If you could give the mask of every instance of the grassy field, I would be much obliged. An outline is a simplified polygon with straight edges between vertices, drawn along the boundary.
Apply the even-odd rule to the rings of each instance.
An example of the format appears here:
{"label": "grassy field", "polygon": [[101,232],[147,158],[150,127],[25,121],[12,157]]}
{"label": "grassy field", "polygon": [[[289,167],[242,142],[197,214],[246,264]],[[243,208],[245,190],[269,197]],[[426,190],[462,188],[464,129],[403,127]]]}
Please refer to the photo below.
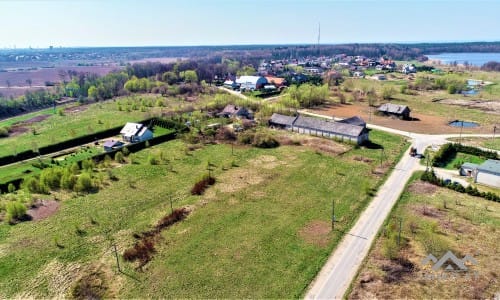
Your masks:
{"label": "grassy field", "polygon": [[[226,298],[230,297],[275,298],[288,298],[301,296],[345,231],[350,227],[369,200],[374,188],[382,181],[384,175],[373,171],[380,167],[380,150],[363,148],[351,150],[341,155],[336,155],[306,146],[282,146],[273,150],[239,146],[235,147],[233,156],[230,146],[221,144],[209,145],[189,152],[184,142],[177,140],[149,148],[133,155],[134,162],[112,168],[117,181],[105,181],[99,192],[85,196],[56,194],[59,199],[65,199],[55,214],[43,220],[21,223],[14,226],[0,224],[0,298],[69,296],[73,287],[82,278],[97,278],[102,284],[105,297],[134,298],[159,298]],[[111,245],[115,243],[120,254],[135,242],[133,234],[151,229],[163,215],[170,213],[169,195],[173,192],[175,196],[174,207],[188,206],[192,211],[187,219],[162,232],[153,259],[140,272],[135,266],[120,259],[123,273],[118,273]],[[384,166],[396,159],[405,144],[401,138],[372,130],[371,139],[386,148]],[[208,189],[203,196],[191,196],[188,191],[201,175],[205,174],[208,161],[213,165],[216,184]],[[335,232],[330,231],[331,202],[335,198],[338,221]],[[168,158],[167,164],[151,165],[147,163],[151,154]],[[39,198],[53,199],[53,195]],[[334,143],[323,140],[322,144]]]}
{"label": "grassy field", "polygon": [[[453,299],[492,298],[498,291],[498,271],[500,267],[498,257],[498,229],[500,225],[500,203],[498,203],[437,187],[417,180],[407,188],[386,223],[385,228],[375,242],[364,265],[354,283],[349,299],[377,298],[382,299],[423,299],[427,298],[442,299]],[[430,252],[439,260],[448,250],[453,252],[460,260],[468,253],[477,260],[478,265],[469,265],[468,273],[453,273],[442,271],[432,271],[432,262],[424,266],[421,262]],[[402,218],[401,246],[398,247],[397,240],[399,225],[398,218]]]}
{"label": "grassy field", "polygon": [[[493,140],[493,138],[471,137],[463,137],[461,140],[462,143],[468,145],[479,147],[483,147],[491,149],[500,151],[500,138],[496,137]],[[458,138],[449,139],[452,141],[457,142],[460,140]]]}
{"label": "grassy field", "polygon": [[[0,139],[0,156],[8,155],[27,150],[32,150],[44,146],[103,130],[122,125],[128,122],[138,121],[153,117],[171,104],[177,105],[176,100],[171,99],[167,100],[160,96],[141,95],[121,98],[114,100],[89,105],[75,106],[68,107],[63,115],[57,114],[53,114],[50,110],[39,112],[25,116],[21,116],[11,120],[5,121],[5,125],[18,121],[26,121],[33,117],[47,115],[46,119],[42,121],[25,125],[26,131],[20,134],[16,134],[10,137]],[[163,106],[158,106],[157,101],[161,101]]]}

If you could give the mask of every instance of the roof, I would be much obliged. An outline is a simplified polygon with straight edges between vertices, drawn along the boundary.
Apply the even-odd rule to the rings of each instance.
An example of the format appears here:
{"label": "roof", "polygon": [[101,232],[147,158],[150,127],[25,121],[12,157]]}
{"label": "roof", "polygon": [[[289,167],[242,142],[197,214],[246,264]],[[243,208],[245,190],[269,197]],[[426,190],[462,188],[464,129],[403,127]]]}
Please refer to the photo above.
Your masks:
{"label": "roof", "polygon": [[293,123],[297,117],[295,117],[287,116],[275,113],[274,112],[269,121],[269,122],[274,124],[286,126],[292,126],[293,124]]}
{"label": "roof", "polygon": [[463,163],[461,167],[463,168],[470,169],[474,169],[478,168],[479,165],[477,164],[466,162],[467,163]]}
{"label": "roof", "polygon": [[257,84],[257,83],[259,79],[263,79],[267,81],[264,77],[260,76],[251,76],[243,75],[245,76],[240,76],[240,77],[236,79],[236,83],[243,84],[241,83],[246,83]]}
{"label": "roof", "polygon": [[498,160],[488,159],[482,164],[478,166],[478,170],[481,171],[483,171],[491,173],[500,174],[500,161]]}
{"label": "roof", "polygon": [[347,118],[337,122],[342,123],[344,123],[359,126],[366,126],[366,123],[361,117],[357,116],[352,116],[354,117]]}
{"label": "roof", "polygon": [[123,145],[123,143],[119,141],[109,140],[105,142],[104,141],[103,147],[107,147],[111,148],[117,146]]}
{"label": "roof", "polygon": [[222,112],[218,113],[221,115],[232,115],[240,113],[247,113],[248,111],[247,109],[243,107],[239,107],[232,104],[227,104],[229,105],[226,105]]}
{"label": "roof", "polygon": [[279,86],[284,84],[286,80],[284,78],[269,76],[267,76],[265,77],[268,82],[268,83],[273,84],[274,82],[274,84]]}
{"label": "roof", "polygon": [[125,136],[133,136],[137,134],[138,132],[144,125],[137,123],[127,122],[120,132],[120,134],[124,135]]}
{"label": "roof", "polygon": [[317,130],[323,131],[325,132],[341,134],[351,136],[360,136],[364,132],[365,128],[360,126],[357,126],[349,124],[336,122],[330,122],[310,117],[298,116],[295,121],[293,125],[299,127]]}
{"label": "roof", "polygon": [[386,104],[382,104],[378,109],[378,111],[386,112],[390,113],[401,114],[406,110],[410,111],[409,107],[405,105],[400,105],[389,103],[384,103]]}

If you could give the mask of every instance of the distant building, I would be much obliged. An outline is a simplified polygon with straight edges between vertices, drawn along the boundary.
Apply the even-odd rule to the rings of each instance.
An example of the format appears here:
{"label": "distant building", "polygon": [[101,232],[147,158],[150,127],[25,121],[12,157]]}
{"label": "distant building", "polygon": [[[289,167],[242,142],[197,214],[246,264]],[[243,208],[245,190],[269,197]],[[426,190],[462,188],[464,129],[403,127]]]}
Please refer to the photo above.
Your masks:
{"label": "distant building", "polygon": [[369,133],[366,127],[354,125],[346,123],[337,122],[318,119],[319,118],[305,117],[300,115],[296,117],[290,117],[274,113],[269,121],[269,126],[277,128],[282,128],[295,132],[317,136],[341,139],[339,140],[352,142],[358,144],[368,141],[369,137]]}
{"label": "distant building", "polygon": [[221,112],[216,115],[220,117],[231,118],[235,117],[237,118],[241,118],[252,119],[253,117],[252,113],[246,108],[244,107],[239,107],[235,105],[229,104],[221,111]]}
{"label": "distant building", "polygon": [[286,80],[283,78],[271,76],[267,76],[265,77],[269,84],[271,84],[279,88],[286,85]]}
{"label": "distant building", "polygon": [[240,86],[239,84],[234,81],[230,80],[226,80],[225,82],[224,80],[223,86],[227,88],[235,90],[239,88]]}
{"label": "distant building", "polygon": [[385,103],[380,106],[377,110],[380,114],[396,116],[396,117],[407,120],[410,119],[410,113],[411,111],[409,107],[404,105],[400,105],[389,103]]}
{"label": "distant building", "polygon": [[150,139],[153,138],[153,132],[146,127],[145,125],[138,123],[127,122],[120,132],[124,141],[132,143],[135,143],[145,141]]}
{"label": "distant building", "polygon": [[265,77],[259,76],[240,76],[240,77],[236,79],[236,83],[240,86],[241,89],[250,90],[257,90],[263,88],[268,82]]}

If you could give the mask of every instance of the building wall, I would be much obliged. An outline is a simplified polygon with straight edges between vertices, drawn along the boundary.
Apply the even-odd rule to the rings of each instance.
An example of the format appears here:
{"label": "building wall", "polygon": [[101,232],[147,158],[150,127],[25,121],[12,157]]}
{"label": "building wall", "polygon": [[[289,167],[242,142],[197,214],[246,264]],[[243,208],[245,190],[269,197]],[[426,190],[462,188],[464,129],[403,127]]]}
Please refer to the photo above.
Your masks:
{"label": "building wall", "polygon": [[495,174],[488,173],[480,171],[478,171],[475,182],[491,186],[500,188],[500,174],[495,175]]}
{"label": "building wall", "polygon": [[303,128],[294,126],[291,131],[297,132],[303,134],[313,135],[316,136],[332,138],[338,139],[342,141],[348,141],[354,143],[360,144],[367,140],[368,140],[368,133],[365,133],[359,136],[353,136],[345,135],[338,133],[327,132],[323,131],[306,128]]}

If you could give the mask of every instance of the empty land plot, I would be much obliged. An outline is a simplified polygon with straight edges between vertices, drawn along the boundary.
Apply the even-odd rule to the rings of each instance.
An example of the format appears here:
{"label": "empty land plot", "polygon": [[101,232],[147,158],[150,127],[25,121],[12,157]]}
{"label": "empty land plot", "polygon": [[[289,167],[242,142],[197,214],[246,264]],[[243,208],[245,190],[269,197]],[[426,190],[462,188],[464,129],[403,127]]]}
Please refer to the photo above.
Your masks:
{"label": "empty land plot", "polygon": [[[428,184],[415,180],[404,193],[387,221],[385,228],[375,242],[366,262],[353,283],[353,289],[348,298],[353,299],[377,298],[382,299],[422,299],[426,298],[447,299],[484,299],[494,297],[498,290],[498,271],[500,267],[498,256],[498,231],[500,224],[500,203],[494,202],[441,188],[434,187],[428,189]],[[469,254],[477,261],[477,265],[467,264],[468,272],[457,272],[443,271],[447,264],[437,271],[432,270],[433,263],[422,264],[422,260],[430,253],[439,260],[447,251],[451,251],[460,259]],[[399,218],[402,218],[402,231],[399,247],[397,243],[399,226]],[[456,270],[457,266],[451,263]]]}
{"label": "empty land plot", "polygon": [[[308,146],[284,146],[273,149],[261,149],[241,146],[235,147],[233,156],[229,144],[207,145],[191,152],[183,141],[176,140],[149,148],[134,154],[134,162],[111,170],[117,179],[105,182],[97,194],[67,196],[53,215],[40,221],[20,223],[14,226],[0,224],[0,297],[48,297],[69,296],[75,284],[96,276],[105,297],[134,298],[180,297],[211,298],[247,297],[258,298],[295,298],[301,296],[344,233],[351,226],[370,199],[369,195],[382,180],[380,175],[371,173],[378,165],[379,150],[359,148],[339,156],[323,154]],[[191,213],[186,219],[163,231],[156,243],[152,260],[139,271],[136,264],[121,261],[122,270],[129,276],[118,273],[114,256],[110,249],[111,242],[116,244],[119,254],[137,242],[133,235],[150,230],[162,217],[170,212],[169,195],[175,193],[173,207],[189,207]],[[373,142],[393,151],[386,151],[387,161],[394,161],[405,145],[402,138],[372,131]],[[201,196],[191,196],[189,190],[207,170],[208,161],[217,182]],[[330,231],[331,205],[333,198],[336,202],[337,225],[334,232]],[[153,165],[147,164],[154,155],[168,158],[168,163]],[[365,161],[357,161],[352,157],[365,157]]]}

